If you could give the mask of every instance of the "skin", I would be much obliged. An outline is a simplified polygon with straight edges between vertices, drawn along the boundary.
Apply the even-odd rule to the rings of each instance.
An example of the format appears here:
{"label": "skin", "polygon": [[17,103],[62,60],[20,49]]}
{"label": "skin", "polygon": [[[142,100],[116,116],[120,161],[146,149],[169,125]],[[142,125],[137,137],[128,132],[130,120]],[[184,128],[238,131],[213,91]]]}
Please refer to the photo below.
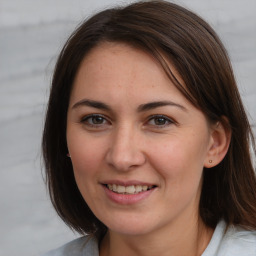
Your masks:
{"label": "skin", "polygon": [[[202,112],[191,104],[177,89],[170,81],[161,67],[152,57],[142,51],[121,43],[103,43],[91,51],[82,62],[73,85],[67,117],[67,141],[76,180],[79,189],[86,202],[94,213],[109,229],[100,246],[100,255],[119,255],[120,250],[124,256],[133,255],[201,255],[209,242],[213,232],[203,224],[200,218],[198,209],[201,190],[203,168],[212,166],[221,161],[225,154],[227,141],[224,128],[220,124],[210,125]],[[148,196],[139,202],[131,204],[122,204],[114,202],[108,197],[102,183],[111,180],[115,180],[124,182],[135,181],[142,183],[152,184],[156,186]],[[144,107],[153,102],[165,102],[160,106]],[[182,80],[170,63],[172,70],[182,84]],[[91,117],[92,113],[97,116]],[[101,104],[91,104],[96,102]]]}

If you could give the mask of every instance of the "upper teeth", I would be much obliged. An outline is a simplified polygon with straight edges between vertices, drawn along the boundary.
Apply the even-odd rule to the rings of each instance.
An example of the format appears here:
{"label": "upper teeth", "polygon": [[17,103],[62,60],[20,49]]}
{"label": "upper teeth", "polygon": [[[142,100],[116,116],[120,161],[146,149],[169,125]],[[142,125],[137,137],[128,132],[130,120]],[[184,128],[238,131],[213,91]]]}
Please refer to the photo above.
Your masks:
{"label": "upper teeth", "polygon": [[153,186],[141,185],[135,185],[125,186],[113,184],[107,184],[107,187],[111,190],[117,193],[126,194],[134,194],[139,193],[143,191],[146,191],[152,188],[153,188]]}

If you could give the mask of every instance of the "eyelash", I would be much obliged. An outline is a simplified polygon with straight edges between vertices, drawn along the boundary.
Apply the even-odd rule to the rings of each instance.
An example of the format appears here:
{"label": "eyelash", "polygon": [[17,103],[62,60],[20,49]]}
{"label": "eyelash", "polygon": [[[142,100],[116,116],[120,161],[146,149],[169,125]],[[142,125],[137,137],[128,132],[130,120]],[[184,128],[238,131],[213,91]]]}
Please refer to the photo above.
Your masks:
{"label": "eyelash", "polygon": [[[89,127],[96,128],[100,128],[107,123],[110,124],[110,122],[104,115],[96,114],[91,114],[87,116],[86,116],[81,119],[81,123],[82,123],[89,126]],[[171,119],[164,115],[162,115],[156,114],[158,115],[153,115],[149,117],[145,125],[147,125],[147,124],[158,129],[164,128],[172,124],[176,124],[176,122],[172,119]],[[149,123],[153,120],[155,121],[158,119],[162,119],[164,122],[164,124],[151,124]],[[102,123],[97,123],[99,124],[91,123],[93,122],[93,118],[100,118],[102,119]],[[91,118],[91,122],[89,121]]]}
{"label": "eyelash", "polygon": [[93,118],[102,118],[103,122],[107,122],[109,123],[108,119],[103,115],[97,114],[92,114],[87,116],[86,116],[81,119],[81,123],[83,123],[91,127],[95,128],[99,128],[103,125],[106,123],[103,123],[97,124],[91,123],[89,122],[90,118],[92,122]]}
{"label": "eyelash", "polygon": [[164,115],[161,115],[157,114],[159,115],[154,115],[150,116],[147,122],[148,123],[152,120],[153,120],[157,121],[155,120],[160,119],[164,120],[165,123],[163,124],[158,125],[156,124],[151,125],[154,126],[160,129],[165,127],[171,124],[175,124],[176,122],[173,120]]}

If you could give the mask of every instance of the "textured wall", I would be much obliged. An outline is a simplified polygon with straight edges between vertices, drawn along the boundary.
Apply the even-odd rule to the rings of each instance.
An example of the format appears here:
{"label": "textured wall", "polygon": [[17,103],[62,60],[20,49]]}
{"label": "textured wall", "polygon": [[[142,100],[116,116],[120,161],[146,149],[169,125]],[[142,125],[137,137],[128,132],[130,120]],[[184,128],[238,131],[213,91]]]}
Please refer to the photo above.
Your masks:
{"label": "textured wall", "polygon": [[[1,174],[0,185],[0,255],[9,256],[32,256],[60,245],[76,237],[57,217],[51,206],[44,186],[40,161],[40,143],[44,112],[49,90],[49,86],[52,70],[57,54],[68,35],[81,19],[102,8],[118,3],[118,1],[104,0],[97,1],[89,0],[11,0],[0,0],[0,170]],[[256,119],[256,13],[256,0],[182,0],[175,3],[182,3],[198,13],[209,21],[220,35],[229,51],[243,99],[252,118],[252,125]]]}

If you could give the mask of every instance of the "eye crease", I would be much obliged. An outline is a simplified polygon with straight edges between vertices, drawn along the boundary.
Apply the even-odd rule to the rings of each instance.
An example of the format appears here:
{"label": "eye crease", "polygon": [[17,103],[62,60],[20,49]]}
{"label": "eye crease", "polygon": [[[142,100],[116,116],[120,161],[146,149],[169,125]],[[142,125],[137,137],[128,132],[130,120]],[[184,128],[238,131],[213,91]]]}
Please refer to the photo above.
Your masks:
{"label": "eye crease", "polygon": [[173,120],[163,115],[154,115],[149,118],[148,124],[156,126],[164,126],[169,125],[175,123]]}
{"label": "eye crease", "polygon": [[[164,115],[158,114],[157,114],[149,117],[143,126],[149,126],[159,128],[164,128],[167,126],[174,124],[176,124],[176,122],[170,118]],[[111,124],[109,120],[103,116],[99,114],[91,114],[82,118],[80,122],[85,125],[92,127],[99,128],[106,125],[110,125]]]}
{"label": "eye crease", "polygon": [[108,123],[106,122],[108,122],[106,118],[105,119],[102,115],[96,114],[92,114],[94,115],[89,115],[83,118],[82,117],[81,123],[82,123],[92,126],[98,126],[103,125]]}

